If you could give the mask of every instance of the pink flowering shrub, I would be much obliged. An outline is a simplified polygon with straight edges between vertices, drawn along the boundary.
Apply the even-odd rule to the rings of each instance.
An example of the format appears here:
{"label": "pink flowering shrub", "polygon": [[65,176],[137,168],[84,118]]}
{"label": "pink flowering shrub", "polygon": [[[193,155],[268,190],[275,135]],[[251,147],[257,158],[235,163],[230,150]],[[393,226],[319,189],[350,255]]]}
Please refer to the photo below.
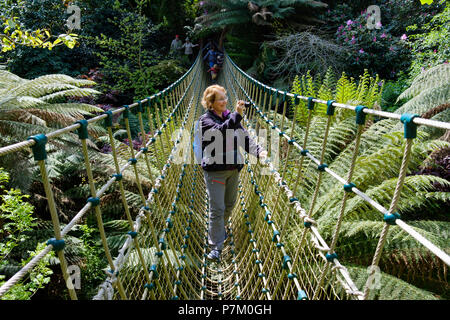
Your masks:
{"label": "pink flowering shrub", "polygon": [[375,27],[370,30],[367,26],[367,22],[371,15],[366,11],[367,7],[359,2],[353,2],[341,1],[324,14],[329,33],[334,33],[336,43],[348,49],[344,65],[348,66],[346,73],[355,76],[360,75],[366,68],[372,73],[378,73],[382,79],[397,79],[400,74],[407,71],[411,67],[412,53],[409,41],[413,34],[405,28],[413,23],[424,24],[431,20],[442,9],[438,2],[431,5],[422,6],[419,1],[409,0],[387,0],[376,2],[380,9],[380,21],[375,22]]}

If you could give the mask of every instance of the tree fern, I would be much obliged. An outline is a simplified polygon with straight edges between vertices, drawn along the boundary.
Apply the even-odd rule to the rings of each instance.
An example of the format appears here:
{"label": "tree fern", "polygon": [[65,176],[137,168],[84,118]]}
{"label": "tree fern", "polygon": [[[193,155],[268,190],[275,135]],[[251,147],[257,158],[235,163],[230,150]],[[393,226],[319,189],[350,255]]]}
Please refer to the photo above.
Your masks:
{"label": "tree fern", "polygon": [[[449,292],[448,279],[445,263],[432,254],[417,241],[397,227],[393,227],[388,234],[385,246],[381,256],[380,267],[382,271],[396,276],[412,284],[429,288],[435,291],[448,296]],[[349,264],[370,265],[378,242],[379,235],[384,223],[380,221],[361,221],[344,222],[341,228],[340,239],[336,250],[340,255],[341,259]],[[448,233],[449,223],[440,221],[423,220],[408,222],[414,229],[432,242],[448,252],[450,250]]]}
{"label": "tree fern", "polygon": [[365,69],[364,72],[364,74],[360,76],[356,97],[357,101],[361,101],[361,103],[363,102],[367,91],[368,91],[369,87],[370,80],[370,76],[367,69]]}
{"label": "tree fern", "polygon": [[[325,101],[333,99],[335,91],[336,81],[333,70],[329,68],[326,73],[317,93],[317,98]],[[326,112],[326,106],[322,104],[319,104],[315,107],[317,107],[317,114],[324,115]]]}
{"label": "tree fern", "polygon": [[[414,175],[425,160],[429,162],[431,153],[450,147],[448,142],[434,139],[427,128],[420,126],[413,144],[409,165],[402,192],[396,209],[415,230],[444,250],[449,250],[449,223],[441,220],[444,215],[439,213],[443,204],[450,202],[448,192],[436,191],[435,185],[450,189],[450,182],[440,177],[428,175]],[[410,298],[409,294],[417,294],[432,299],[434,295],[413,286],[418,286],[445,296],[449,295],[445,265],[418,242],[399,228],[392,227],[387,236],[387,242],[380,261],[382,271],[400,277],[378,293],[370,293],[373,299],[396,296],[400,299]],[[389,207],[396,186],[404,149],[403,125],[400,121],[387,119],[373,123],[369,118],[362,134],[352,182],[370,197],[385,207]],[[343,264],[358,264],[365,266],[370,265],[384,223],[382,214],[361,198],[349,193],[336,249]],[[366,69],[357,84],[343,73],[336,83],[326,78],[313,88],[320,88],[315,93],[324,100],[332,99],[344,103],[355,105],[361,104],[370,108],[378,108],[383,86],[378,76],[371,77]],[[347,176],[354,150],[356,129],[354,112],[337,108],[330,129],[324,160],[332,170],[342,177]],[[427,75],[421,75],[405,93],[404,97],[413,98],[397,112],[424,113],[442,103],[447,103],[448,85],[445,81],[438,81],[439,73],[436,68]],[[323,174],[318,196],[312,216],[317,220],[320,231],[327,241],[331,241],[344,193],[342,186],[331,175]],[[295,193],[304,208],[308,208],[317,182],[318,175],[317,166],[305,157],[301,181]],[[306,147],[316,158],[320,156],[326,120],[323,109],[313,117]],[[305,95],[309,84],[311,89],[315,79],[307,75],[297,78],[293,85],[293,92]],[[298,118],[301,122],[294,135],[296,140],[303,141],[305,117],[305,105],[300,104],[297,111]],[[300,156],[294,149],[291,160]],[[382,274],[387,279],[392,279],[388,274]],[[427,271],[427,276],[417,270]],[[363,281],[354,274],[361,285]],[[362,268],[366,279],[368,273]],[[440,112],[447,110],[440,107]],[[292,233],[299,232],[293,228]],[[407,280],[411,285],[402,281]]]}
{"label": "tree fern", "polygon": [[[372,290],[369,295],[368,299],[372,300],[435,300],[438,298],[430,292],[416,287],[385,273],[381,272],[379,282],[379,289]],[[355,283],[358,288],[363,289],[369,274],[367,268],[354,266],[347,267],[352,279],[355,279]]]}
{"label": "tree fern", "polygon": [[[308,118],[308,112],[306,103],[304,100],[300,100],[298,105],[295,106],[294,103],[295,103],[294,98],[291,99],[291,103],[296,109],[297,107],[296,120],[298,124],[298,125],[303,127],[306,126]],[[293,84],[291,92],[295,94],[302,95],[304,95],[302,88],[301,82],[298,76],[296,76],[293,82]]]}
{"label": "tree fern", "polygon": [[87,88],[79,89],[81,88],[78,88],[74,89],[70,89],[61,91],[46,95],[41,97],[42,100],[46,102],[59,102],[64,101],[68,98],[81,97],[87,97],[92,96],[96,94],[99,94],[99,92],[95,90]]}
{"label": "tree fern", "polygon": [[[266,22],[267,18],[263,20],[262,19],[256,19],[260,10],[265,7],[270,12],[270,16],[274,19],[284,19],[295,14],[295,7],[300,6],[314,8],[322,8],[327,7],[327,4],[317,1],[294,0],[286,1],[277,1],[257,0],[250,2],[246,1],[232,0],[227,1],[219,0],[205,0],[202,7],[209,11],[197,19],[197,21],[213,28],[252,22],[258,24],[271,24],[271,22]],[[253,4],[252,8],[249,7],[249,3]]]}
{"label": "tree fern", "polygon": [[[0,73],[0,94],[0,121],[4,122],[5,126],[2,133],[21,140],[32,134],[42,133],[47,132],[46,127],[59,128],[72,124],[77,120],[82,119],[86,116],[91,116],[96,112],[103,112],[103,110],[95,106],[84,104],[78,104],[66,102],[67,99],[72,97],[89,96],[99,94],[99,92],[89,88],[85,88],[85,86],[91,86],[96,83],[91,81],[75,79],[65,75],[50,75],[42,76],[32,80],[23,79],[7,71],[2,70]],[[26,135],[22,135],[19,130],[26,127],[31,130],[32,126],[22,126],[17,123],[29,123],[35,126],[34,132],[28,131]],[[91,134],[96,136],[103,131],[97,125],[91,125],[89,129]]]}
{"label": "tree fern", "polygon": [[433,67],[426,71],[421,73],[412,82],[410,87],[406,90],[398,97],[397,101],[400,101],[404,99],[409,99],[414,97],[418,95],[425,90],[438,87],[444,86],[450,83],[450,64],[442,64],[437,66]]}

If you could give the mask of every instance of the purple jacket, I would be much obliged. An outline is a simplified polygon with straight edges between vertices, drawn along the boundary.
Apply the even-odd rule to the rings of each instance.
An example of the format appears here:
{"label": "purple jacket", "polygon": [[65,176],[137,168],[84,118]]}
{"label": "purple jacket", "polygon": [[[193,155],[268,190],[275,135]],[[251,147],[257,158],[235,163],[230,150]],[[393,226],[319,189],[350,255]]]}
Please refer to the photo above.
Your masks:
{"label": "purple jacket", "polygon": [[242,116],[237,112],[231,112],[227,110],[222,114],[222,118],[217,115],[214,111],[210,110],[200,117],[199,122],[200,133],[202,137],[202,147],[203,157],[201,163],[202,168],[207,171],[217,171],[238,169],[239,172],[243,167],[244,163],[243,157],[238,147],[243,147],[245,151],[259,158],[259,154],[263,149],[250,138],[247,130],[244,129],[241,124]]}

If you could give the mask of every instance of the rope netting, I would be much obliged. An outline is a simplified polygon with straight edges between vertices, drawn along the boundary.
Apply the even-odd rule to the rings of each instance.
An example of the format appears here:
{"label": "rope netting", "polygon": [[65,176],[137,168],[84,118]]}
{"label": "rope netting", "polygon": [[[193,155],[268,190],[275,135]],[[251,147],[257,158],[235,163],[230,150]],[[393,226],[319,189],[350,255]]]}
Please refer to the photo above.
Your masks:
{"label": "rope netting", "polygon": [[[449,256],[406,224],[395,211],[401,194],[412,145],[415,127],[419,124],[449,129],[450,124],[406,115],[402,116],[373,110],[361,106],[357,107],[295,95],[268,87],[249,77],[227,57],[217,82],[227,89],[231,109],[235,100],[251,101],[252,106],[246,110],[244,125],[254,138],[260,137],[264,129],[266,134],[263,142],[271,158],[262,163],[252,156],[246,154],[244,167],[240,173],[238,200],[230,218],[226,223],[228,235],[220,262],[207,262],[208,244],[208,199],[201,167],[194,163],[192,145],[195,122],[204,111],[200,103],[203,91],[209,84],[203,63],[198,59],[183,77],[165,90],[143,100],[46,135],[37,135],[24,142],[0,148],[0,156],[31,147],[40,169],[56,237],[49,240],[46,248],[0,288],[0,297],[19,281],[52,249],[57,252],[63,276],[67,284],[71,281],[64,254],[65,236],[91,209],[95,212],[104,250],[108,263],[106,280],[100,285],[94,299],[284,299],[370,299],[370,286],[372,273],[365,275],[365,284],[357,286],[348,269],[341,264],[335,251],[346,206],[351,194],[355,194],[379,211],[385,222],[371,265],[378,265],[390,225],[397,225],[441,259],[445,264],[450,265]],[[395,192],[388,210],[360,190],[351,182],[366,114],[400,120],[405,123],[405,141],[404,156]],[[71,131],[77,131],[91,191],[85,207],[61,230],[50,182],[47,175],[45,146],[49,140]],[[336,107],[355,111],[356,140],[352,160],[346,178],[342,178],[324,163],[328,140]],[[130,225],[127,239],[116,257],[112,258],[106,237],[100,203],[112,188],[118,188],[124,212]],[[107,129],[115,168],[109,181],[104,186],[96,186],[87,144],[89,124],[102,120]],[[334,196],[341,199],[340,212],[337,217],[331,242],[327,243],[321,235],[313,214],[325,175],[329,175],[342,185],[342,191]],[[137,113],[144,145],[137,153],[131,144],[127,150],[117,147],[112,131],[114,115],[123,113],[128,139],[132,142],[128,113]],[[307,150],[312,111],[315,104],[326,104],[327,118],[320,154],[312,154]],[[302,142],[295,140],[297,105],[301,99],[307,101],[310,114]],[[132,208],[127,199],[124,181],[132,174],[141,202],[141,208]],[[303,194],[298,194],[299,186],[309,183],[311,191],[308,208],[302,206]],[[318,172],[312,177],[303,177],[307,166],[315,166]],[[280,104],[284,107],[281,119],[271,108]],[[147,115],[151,136],[144,130],[143,114]],[[76,291],[69,284],[68,288],[71,299],[77,299]],[[285,120],[288,113],[295,113],[292,121]],[[130,209],[138,209],[138,214],[133,216]],[[121,160],[125,153],[129,161]],[[158,168],[157,175],[150,167]],[[151,188],[144,183],[151,180]]]}

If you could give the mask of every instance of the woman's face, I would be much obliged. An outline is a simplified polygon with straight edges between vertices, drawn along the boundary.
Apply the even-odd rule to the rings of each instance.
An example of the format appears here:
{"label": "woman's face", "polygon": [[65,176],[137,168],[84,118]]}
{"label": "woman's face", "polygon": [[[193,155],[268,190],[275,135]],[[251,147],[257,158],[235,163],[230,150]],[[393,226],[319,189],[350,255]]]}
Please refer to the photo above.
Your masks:
{"label": "woman's face", "polygon": [[212,103],[213,110],[217,112],[217,113],[221,113],[225,111],[227,106],[228,98],[225,93],[226,92],[221,91],[217,91],[215,96],[215,100],[213,104]]}

